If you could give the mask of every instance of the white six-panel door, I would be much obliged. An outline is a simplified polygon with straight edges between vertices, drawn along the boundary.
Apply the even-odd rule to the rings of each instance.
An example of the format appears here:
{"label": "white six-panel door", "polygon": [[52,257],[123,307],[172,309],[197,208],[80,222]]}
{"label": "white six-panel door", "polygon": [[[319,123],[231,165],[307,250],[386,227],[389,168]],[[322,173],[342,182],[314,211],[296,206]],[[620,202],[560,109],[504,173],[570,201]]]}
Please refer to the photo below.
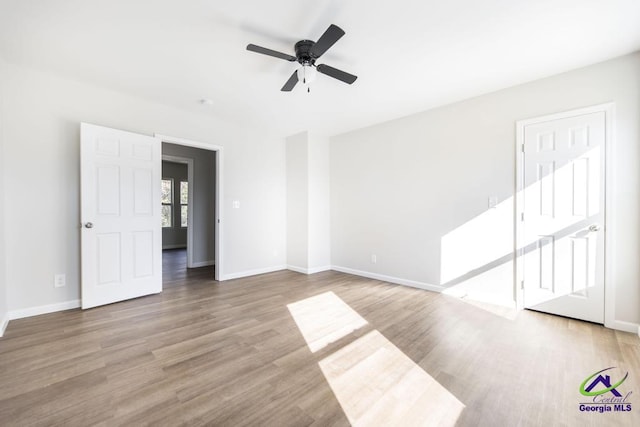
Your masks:
{"label": "white six-panel door", "polygon": [[523,250],[524,306],[545,312],[604,324],[604,282],[605,166],[606,120],[604,111],[600,111],[524,125],[523,214],[521,246]]}
{"label": "white six-panel door", "polygon": [[156,138],[84,123],[81,126],[81,273],[82,309],[88,308],[155,293],[162,292],[161,237],[161,210],[160,193],[161,171],[161,142]]}

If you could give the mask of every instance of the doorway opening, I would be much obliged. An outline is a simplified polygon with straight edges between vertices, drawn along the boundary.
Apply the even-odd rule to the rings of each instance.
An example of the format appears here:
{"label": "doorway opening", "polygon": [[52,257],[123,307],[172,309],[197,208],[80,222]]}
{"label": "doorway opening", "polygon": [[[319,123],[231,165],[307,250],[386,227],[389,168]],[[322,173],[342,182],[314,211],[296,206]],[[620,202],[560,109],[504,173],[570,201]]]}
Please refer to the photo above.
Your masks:
{"label": "doorway opening", "polygon": [[222,147],[163,135],[154,135],[162,141],[163,178],[163,225],[162,240],[163,252],[163,278],[164,286],[182,282],[186,277],[221,280],[223,267],[221,250],[222,230],[220,218],[222,194]]}
{"label": "doorway opening", "polygon": [[194,181],[189,179],[193,166],[193,159],[165,155],[162,159],[162,188],[161,192],[162,214],[162,251],[173,249],[187,249],[187,240],[188,228],[192,223],[192,199],[193,195],[189,184]]}

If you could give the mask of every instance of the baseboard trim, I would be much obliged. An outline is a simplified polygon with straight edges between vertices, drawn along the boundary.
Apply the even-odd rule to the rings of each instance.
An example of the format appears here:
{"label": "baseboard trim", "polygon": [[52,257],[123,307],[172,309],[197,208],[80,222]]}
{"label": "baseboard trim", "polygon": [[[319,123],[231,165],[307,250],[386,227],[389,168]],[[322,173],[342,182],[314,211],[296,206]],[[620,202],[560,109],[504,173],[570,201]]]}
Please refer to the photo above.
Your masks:
{"label": "baseboard trim", "polygon": [[614,320],[609,324],[605,323],[605,327],[612,329],[638,334],[640,337],[640,324],[629,322],[618,320]]}
{"label": "baseboard trim", "polygon": [[289,270],[303,274],[309,274],[307,269],[305,268],[292,265],[288,265],[285,267]]}
{"label": "baseboard trim", "polygon": [[445,288],[441,286],[400,278],[369,272],[333,265],[331,268],[332,270],[345,273],[368,278],[384,281],[392,283],[411,287],[436,292],[441,292]]}
{"label": "baseboard trim", "polygon": [[82,305],[80,300],[71,300],[60,303],[46,305],[16,310],[9,311],[7,315],[8,320],[12,320],[35,316],[55,312],[78,308]]}
{"label": "baseboard trim", "polygon": [[185,249],[187,248],[186,244],[178,244],[174,245],[170,245],[162,246],[162,250],[179,249]]}
{"label": "baseboard trim", "polygon": [[257,269],[249,270],[241,272],[226,274],[221,277],[219,281],[223,281],[235,279],[252,276],[256,275],[269,273],[277,271],[286,270],[288,266],[284,265],[275,266]]}
{"label": "baseboard trim", "polygon": [[326,271],[330,271],[332,269],[330,265],[326,265],[326,266],[317,267],[313,267],[308,269],[308,274],[313,274]]}
{"label": "baseboard trim", "polygon": [[300,273],[308,275],[317,273],[319,272],[328,271],[332,269],[331,266],[326,266],[307,268],[300,267],[292,265],[288,265],[285,267],[289,270]]}
{"label": "baseboard trim", "polygon": [[0,337],[2,337],[9,323],[9,313],[6,313],[4,317],[1,321],[0,326]]}
{"label": "baseboard trim", "polygon": [[195,262],[188,268],[194,268],[205,267],[215,265],[215,260],[211,261],[212,260],[208,261]]}

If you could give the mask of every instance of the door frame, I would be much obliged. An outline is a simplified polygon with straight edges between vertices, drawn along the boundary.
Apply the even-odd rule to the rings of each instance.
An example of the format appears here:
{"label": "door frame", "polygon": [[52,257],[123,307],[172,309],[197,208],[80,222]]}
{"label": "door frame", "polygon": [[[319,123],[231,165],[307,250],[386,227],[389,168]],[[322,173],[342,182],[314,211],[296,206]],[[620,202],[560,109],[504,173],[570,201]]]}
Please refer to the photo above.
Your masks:
{"label": "door frame", "polygon": [[[216,145],[170,136],[155,133],[154,136],[164,142],[173,144],[216,152],[215,199],[214,197],[215,209],[215,216],[214,220],[215,226],[214,245],[215,249],[214,260],[215,263],[214,276],[215,281],[220,281],[223,276],[224,269],[222,247],[223,249],[223,224],[221,218],[221,213],[224,212],[222,204],[224,199],[223,194],[223,147]],[[189,190],[189,205],[192,199],[193,180],[193,164],[188,168]],[[193,251],[189,252],[189,246],[193,241],[193,234],[192,227],[188,227],[187,247],[188,256]],[[189,223],[193,225],[192,216],[193,209],[189,208]],[[193,265],[193,259],[188,259],[187,263]],[[166,156],[175,158],[177,156]]]}
{"label": "door frame", "polygon": [[514,297],[517,309],[524,309],[523,268],[523,261],[524,249],[521,244],[524,240],[522,221],[524,210],[523,198],[524,182],[524,130],[527,125],[535,124],[599,112],[605,112],[605,150],[604,193],[605,203],[604,210],[605,224],[603,232],[604,244],[604,325],[609,328],[620,329],[616,324],[615,317],[615,286],[612,262],[614,258],[614,249],[610,237],[616,234],[614,228],[612,209],[614,205],[614,180],[612,163],[614,153],[615,137],[614,126],[615,102],[601,104],[518,121],[516,123],[516,136],[515,147],[516,159],[515,176],[514,225]]}
{"label": "door frame", "polygon": [[190,158],[180,156],[166,155],[162,155],[162,161],[164,161],[187,165],[188,195],[188,211],[187,242],[187,268],[194,268],[193,257],[193,212],[192,208],[194,175],[193,177],[194,160]]}

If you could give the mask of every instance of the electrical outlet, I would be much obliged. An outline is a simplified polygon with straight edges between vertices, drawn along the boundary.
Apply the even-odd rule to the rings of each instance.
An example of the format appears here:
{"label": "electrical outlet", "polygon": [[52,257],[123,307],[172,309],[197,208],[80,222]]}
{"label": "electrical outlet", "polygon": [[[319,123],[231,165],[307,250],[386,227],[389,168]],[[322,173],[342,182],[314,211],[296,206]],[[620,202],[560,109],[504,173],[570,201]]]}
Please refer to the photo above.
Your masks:
{"label": "electrical outlet", "polygon": [[65,274],[56,274],[54,277],[54,287],[58,288],[59,287],[64,287],[66,284],[66,278]]}
{"label": "electrical outlet", "polygon": [[373,264],[377,263],[377,255],[373,254],[371,256],[371,263],[375,263]]}

